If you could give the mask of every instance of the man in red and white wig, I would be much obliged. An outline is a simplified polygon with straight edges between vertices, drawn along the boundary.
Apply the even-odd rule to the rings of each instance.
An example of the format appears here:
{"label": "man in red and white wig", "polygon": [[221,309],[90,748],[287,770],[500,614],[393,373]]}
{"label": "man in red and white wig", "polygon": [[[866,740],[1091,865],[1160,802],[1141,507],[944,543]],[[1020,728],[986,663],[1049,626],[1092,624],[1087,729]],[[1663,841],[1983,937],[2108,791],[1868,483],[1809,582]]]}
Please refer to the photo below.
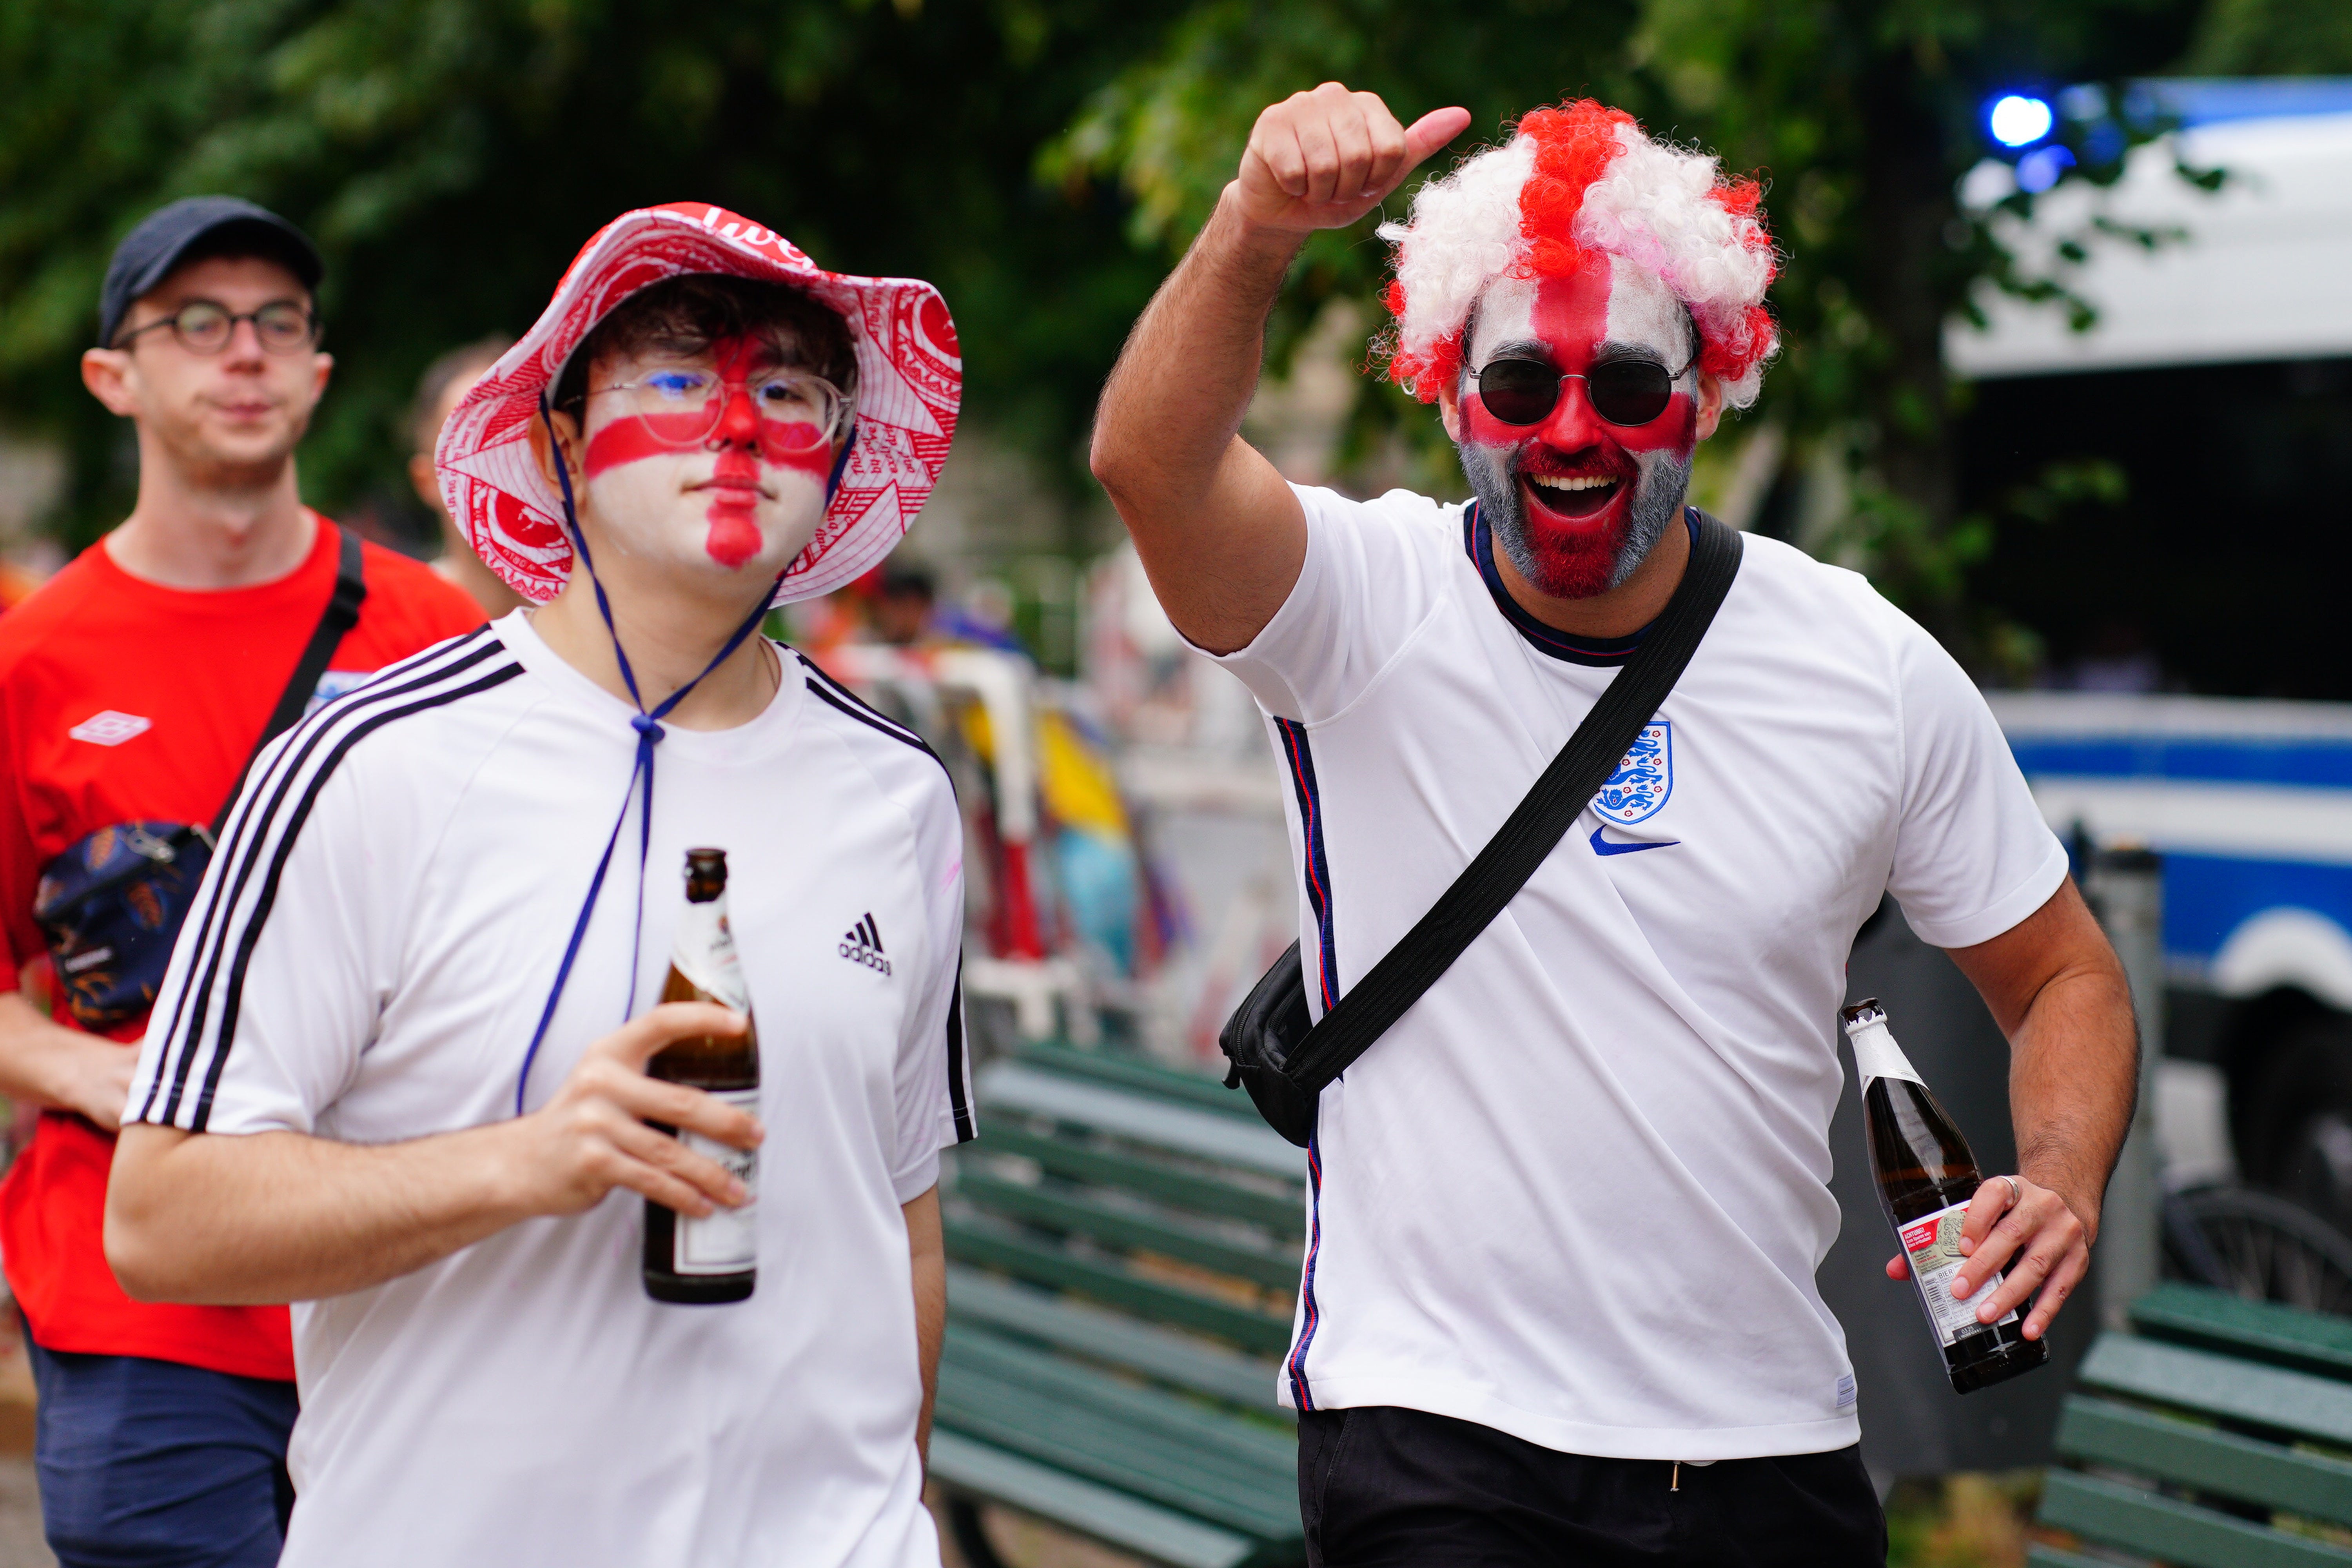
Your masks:
{"label": "man in red and white wig", "polygon": [[[1979,694],[1940,647],[1855,575],[1749,537],[1720,611],[1634,749],[1504,911],[1321,1098],[1309,1156],[1309,1237],[1281,1398],[1300,1412],[1300,1496],[1311,1561],[1351,1567],[1566,1563],[1835,1566],[1884,1561],[1885,1524],[1858,1454],[1857,1387],[1814,1273],[1837,1230],[1827,1131],[1843,1081],[1833,1041],[1851,941],[1885,893],[1976,982],[2015,1047],[2012,1108],[2022,1169],[1977,1191],[1954,1296],[2038,1339],[2080,1279],[2132,1100],[2136,1044],[2124,980]],[[1258,375],[1265,316],[1307,234],[1357,223],[1469,122],[1457,108],[1402,126],[1377,97],[1329,83],[1265,110],[1209,224],[1135,330],[1101,405],[1092,458],[1176,626],[1245,681],[1267,713],[1288,778],[1306,988],[1320,1017],[1416,923],[1509,816],[1673,597],[1706,526],[1685,499],[1696,447],[1755,396],[1779,338],[1764,300],[1777,264],[1754,185],[1589,100],[1542,110],[1417,195],[1409,220],[1380,230],[1396,247],[1387,372],[1440,413],[1475,500],[1454,506],[1399,489],[1366,502],[1286,482],[1237,435]]]}
{"label": "man in red and white wig", "polygon": [[[436,455],[449,509],[484,560],[533,605],[395,666],[297,727],[256,763],[173,956],[134,1079],[107,1224],[109,1260],[134,1296],[200,1302],[291,1301],[301,1406],[289,1461],[298,1493],[283,1563],[351,1568],[475,1563],[930,1565],[939,1547],[919,1491],[945,1288],[936,1190],[940,1148],[973,1135],[960,1014],[961,827],[946,774],[920,742],[755,631],[769,606],[851,581],[891,550],[935,483],[957,416],[961,369],[949,312],[929,284],[829,273],[772,231],[701,203],[628,212],[588,242],[532,331],[502,356],[446,421]],[[672,1041],[743,1032],[741,1012],[696,1002],[658,1005],[689,846],[724,848],[741,995],[760,1022],[761,1093],[753,1104],[646,1076],[647,1059]],[[646,1199],[692,1217],[749,1207],[758,1279],[748,1300],[688,1307],[653,1300],[640,1279]],[[844,963],[841,931],[856,928],[889,963]]]}

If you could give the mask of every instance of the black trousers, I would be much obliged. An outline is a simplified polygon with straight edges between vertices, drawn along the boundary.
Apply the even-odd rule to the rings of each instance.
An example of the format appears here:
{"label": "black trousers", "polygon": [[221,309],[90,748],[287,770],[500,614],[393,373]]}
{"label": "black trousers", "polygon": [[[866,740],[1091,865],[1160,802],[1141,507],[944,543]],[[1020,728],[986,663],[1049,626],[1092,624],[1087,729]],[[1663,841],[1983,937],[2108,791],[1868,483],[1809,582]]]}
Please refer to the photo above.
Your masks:
{"label": "black trousers", "polygon": [[1299,1420],[1299,1487],[1309,1563],[1317,1568],[1883,1568],[1887,1546],[1884,1515],[1857,1449],[1694,1465],[1596,1458],[1556,1452],[1473,1423],[1411,1409],[1369,1406],[1301,1414]]}

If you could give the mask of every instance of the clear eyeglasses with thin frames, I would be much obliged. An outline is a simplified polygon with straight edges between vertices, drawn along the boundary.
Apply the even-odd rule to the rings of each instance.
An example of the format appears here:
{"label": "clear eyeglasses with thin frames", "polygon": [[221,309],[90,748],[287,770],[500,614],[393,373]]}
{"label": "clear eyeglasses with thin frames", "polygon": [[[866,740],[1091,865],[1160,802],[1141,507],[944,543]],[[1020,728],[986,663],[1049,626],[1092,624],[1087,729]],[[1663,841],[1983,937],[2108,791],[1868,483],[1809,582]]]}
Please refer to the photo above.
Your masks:
{"label": "clear eyeglasses with thin frames", "polygon": [[849,398],[827,381],[802,373],[782,369],[743,380],[730,380],[708,368],[677,366],[653,370],[633,381],[593,390],[591,396],[616,396],[658,444],[681,449],[701,446],[720,424],[730,390],[745,390],[762,425],[761,448],[793,454],[814,451],[829,445],[850,411]]}
{"label": "clear eyeglasses with thin frames", "polygon": [[120,335],[114,346],[127,349],[137,337],[167,327],[182,348],[199,355],[215,355],[226,348],[238,323],[251,321],[261,346],[268,352],[288,355],[314,346],[320,334],[318,320],[300,305],[289,300],[274,301],[250,312],[236,313],[215,300],[195,300],[187,301],[176,312]]}

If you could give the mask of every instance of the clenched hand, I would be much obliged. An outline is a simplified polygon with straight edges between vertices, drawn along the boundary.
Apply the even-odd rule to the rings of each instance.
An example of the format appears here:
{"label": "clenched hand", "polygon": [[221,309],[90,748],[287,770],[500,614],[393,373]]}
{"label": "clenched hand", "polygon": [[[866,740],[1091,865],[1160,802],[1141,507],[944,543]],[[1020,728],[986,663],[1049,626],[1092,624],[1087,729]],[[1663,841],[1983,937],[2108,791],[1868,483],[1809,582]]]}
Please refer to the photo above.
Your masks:
{"label": "clenched hand", "polygon": [[1254,127],[1232,189],[1241,217],[1255,226],[1299,233],[1349,226],[1378,205],[1423,161],[1466,129],[1472,118],[1466,108],[1452,107],[1433,110],[1403,128],[1377,94],[1328,82],[1264,110]]}

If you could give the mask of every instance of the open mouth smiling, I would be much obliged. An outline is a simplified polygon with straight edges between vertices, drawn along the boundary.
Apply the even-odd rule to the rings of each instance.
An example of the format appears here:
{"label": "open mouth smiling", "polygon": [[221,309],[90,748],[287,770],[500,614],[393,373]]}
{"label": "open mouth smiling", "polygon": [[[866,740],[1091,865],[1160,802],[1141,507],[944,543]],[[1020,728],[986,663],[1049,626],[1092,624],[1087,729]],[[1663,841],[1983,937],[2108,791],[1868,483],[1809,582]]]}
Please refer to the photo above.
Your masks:
{"label": "open mouth smiling", "polygon": [[1622,476],[1608,474],[1576,475],[1524,473],[1522,477],[1531,501],[1545,510],[1573,519],[1590,519],[1607,510],[1626,484]]}

